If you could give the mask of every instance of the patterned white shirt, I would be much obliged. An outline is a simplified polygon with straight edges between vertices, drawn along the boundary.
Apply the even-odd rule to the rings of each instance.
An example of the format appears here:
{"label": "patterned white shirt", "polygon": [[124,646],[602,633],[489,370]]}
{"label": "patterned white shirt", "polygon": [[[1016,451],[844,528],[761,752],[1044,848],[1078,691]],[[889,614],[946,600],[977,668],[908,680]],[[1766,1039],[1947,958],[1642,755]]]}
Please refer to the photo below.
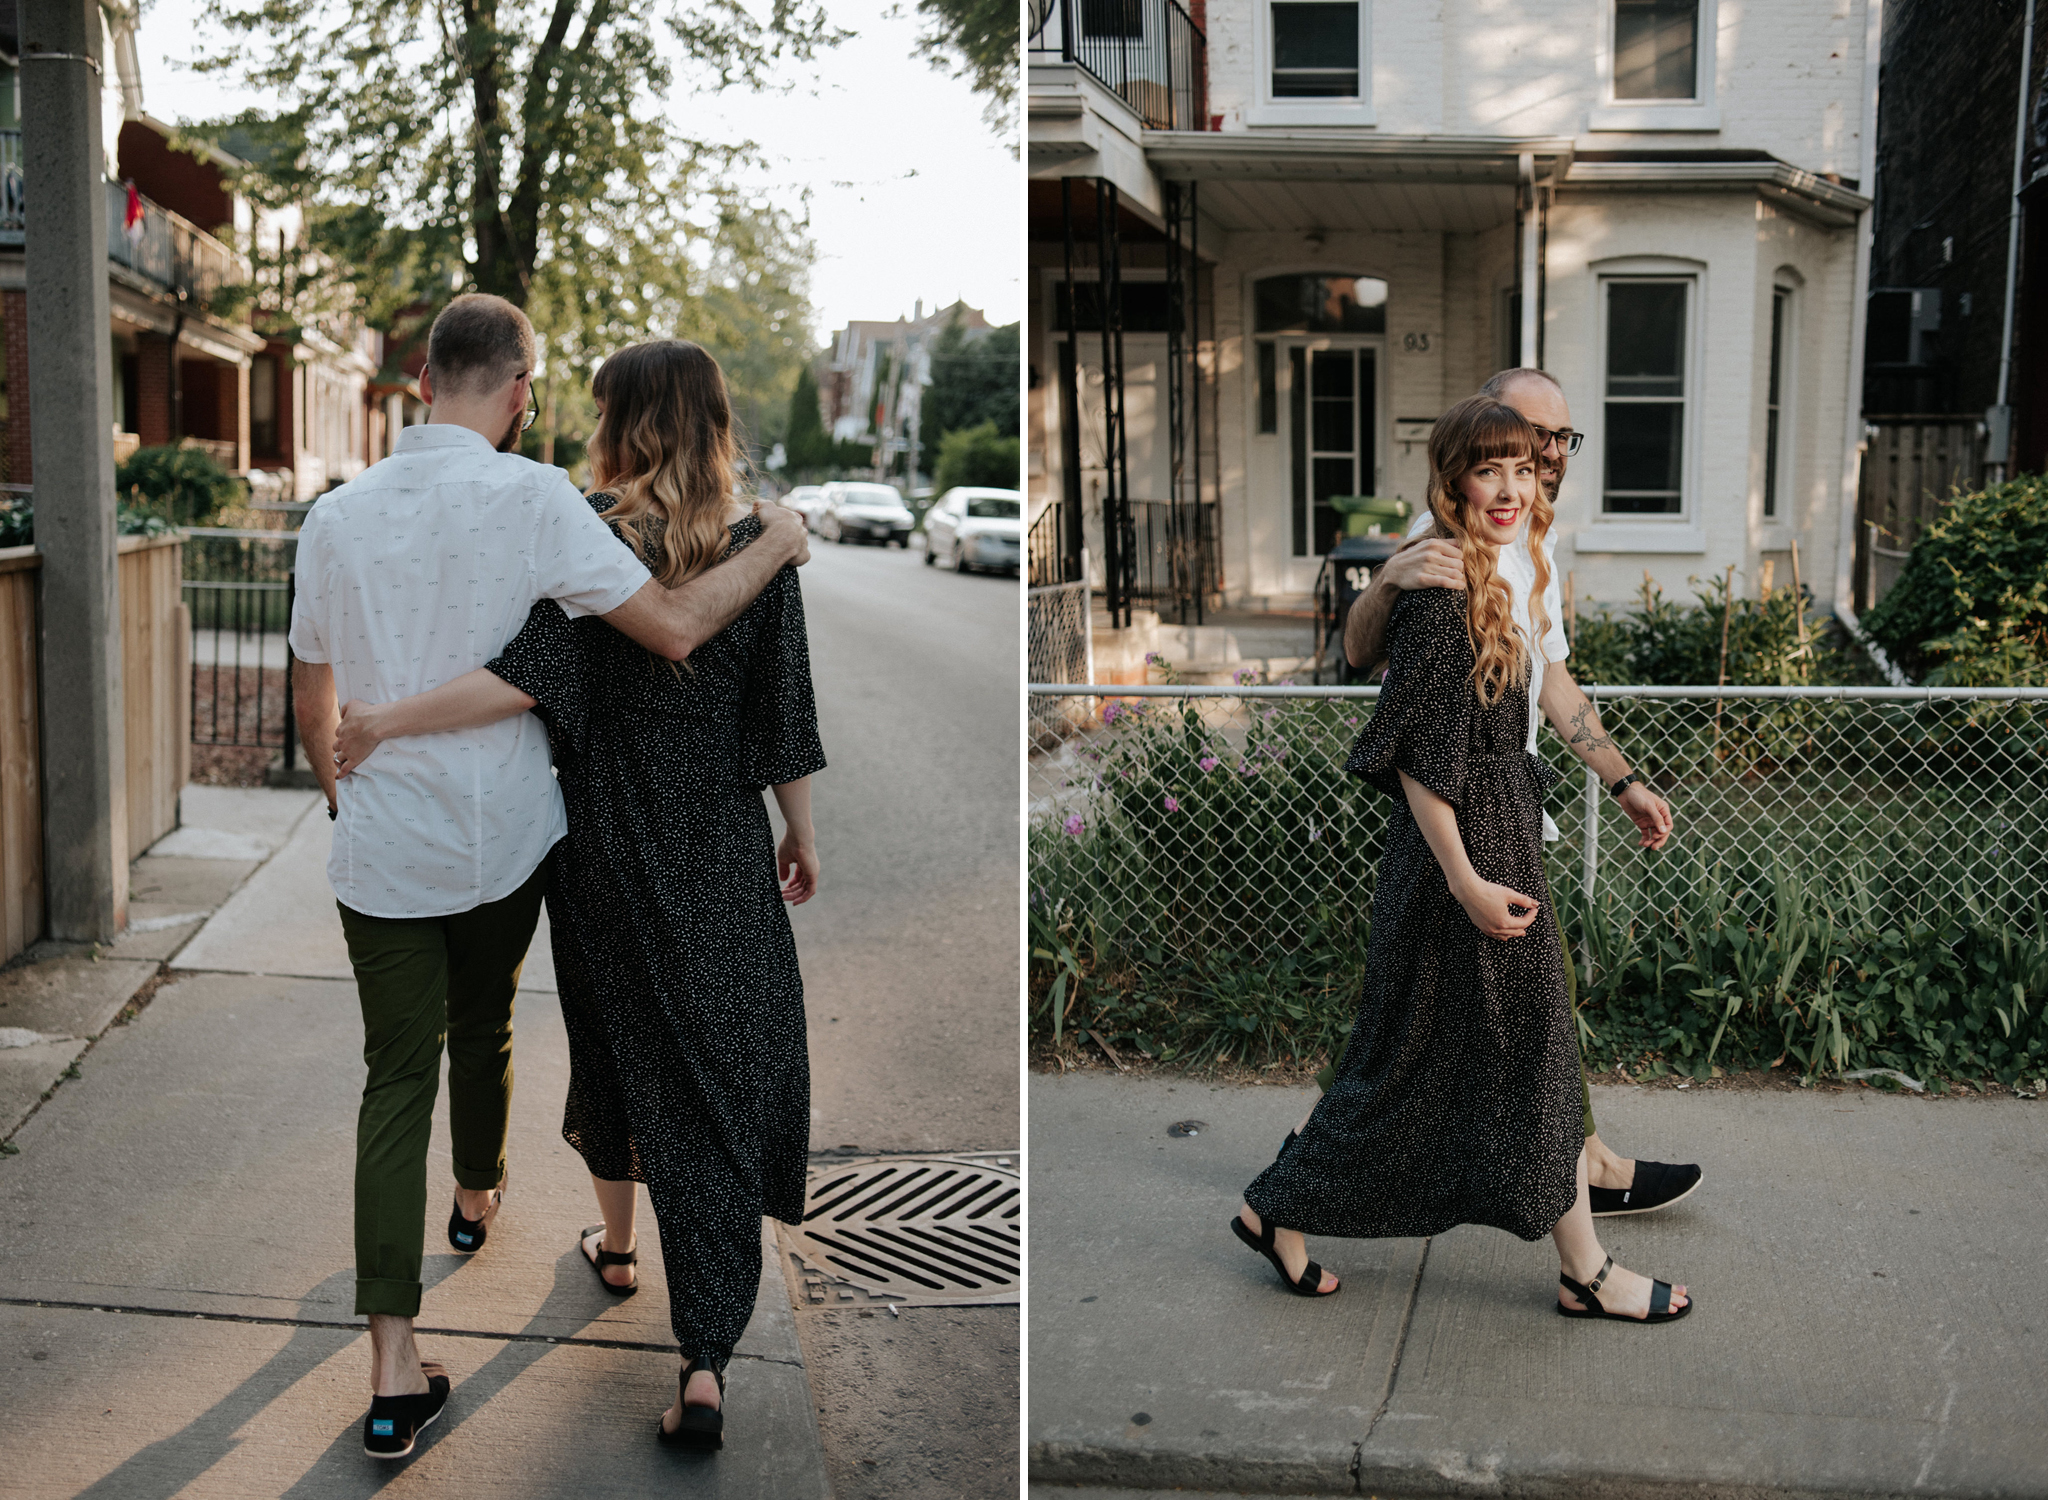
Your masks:
{"label": "patterned white shirt", "polygon": [[[1512,615],[1524,641],[1532,646],[1532,678],[1529,695],[1529,723],[1526,749],[1535,755],[1542,716],[1538,698],[1547,664],[1565,661],[1569,654],[1569,641],[1564,628],[1562,595],[1554,556],[1559,532],[1554,524],[1544,539],[1545,560],[1550,566],[1550,576],[1542,599],[1549,628],[1540,643],[1534,640],[1530,596],[1535,584],[1535,562],[1527,541],[1527,520],[1516,544],[1501,548],[1497,554],[1497,569],[1510,590]],[[1421,507],[1409,530],[1409,537],[1421,536],[1432,526],[1433,518],[1427,507]],[[1544,839],[1557,840],[1561,835],[1547,811],[1544,815]]]}
{"label": "patterned white shirt", "polygon": [[[317,501],[299,534],[290,645],[298,659],[332,665],[338,701],[388,702],[432,689],[487,663],[516,635],[537,599],[554,597],[571,616],[606,613],[625,603],[651,576],[559,470],[496,451],[483,436],[459,425],[431,424],[404,428],[392,455]],[[451,915],[508,896],[527,880],[568,826],[543,727],[529,712],[477,729],[391,739],[338,785],[338,816],[327,873],[341,903],[371,916],[407,918]]]}

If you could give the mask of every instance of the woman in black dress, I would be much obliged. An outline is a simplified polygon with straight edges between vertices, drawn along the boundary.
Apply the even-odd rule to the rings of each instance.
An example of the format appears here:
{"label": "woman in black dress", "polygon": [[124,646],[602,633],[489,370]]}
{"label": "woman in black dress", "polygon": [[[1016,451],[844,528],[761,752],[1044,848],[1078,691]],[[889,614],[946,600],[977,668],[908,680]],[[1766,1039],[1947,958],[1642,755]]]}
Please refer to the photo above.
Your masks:
{"label": "woman in black dress", "polygon": [[1527,935],[1548,892],[1541,836],[1541,795],[1559,777],[1526,749],[1532,652],[1517,628],[1494,555],[1529,526],[1539,573],[1530,601],[1539,617],[1548,576],[1541,543],[1553,517],[1535,475],[1536,436],[1515,409],[1480,395],[1447,411],[1431,433],[1429,499],[1438,535],[1460,543],[1468,587],[1404,593],[1389,624],[1390,663],[1379,702],[1345,766],[1393,798],[1358,1013],[1338,1075],[1300,1133],[1249,1187],[1232,1232],[1271,1261],[1290,1290],[1313,1297],[1338,1291],[1338,1280],[1308,1259],[1305,1234],[1396,1238],[1435,1235],[1461,1222],[1495,1225],[1530,1241],[1551,1233],[1561,1258],[1560,1313],[1665,1322],[1690,1311],[1686,1290],[1615,1267],[1600,1246],[1589,1211],[1578,1058],[1560,948]]}
{"label": "woman in black dress", "polygon": [[[552,600],[542,600],[499,659],[438,689],[389,705],[350,704],[336,745],[352,769],[385,737],[460,728],[533,708],[547,723],[570,830],[553,851],[547,904],[572,1070],[562,1132],[589,1166],[604,1225],[585,1232],[579,1248],[612,1293],[634,1291],[636,1183],[646,1183],[659,1225],[674,1328],[684,1359],[677,1400],[659,1424],[662,1441],[707,1448],[722,1444],[724,1369],[756,1302],[763,1214],[792,1223],[802,1220],[809,1135],[809,1081],[802,985],[786,906],[809,899],[819,877],[808,778],[823,767],[797,572],[786,566],[736,620],[678,665],[664,661],[593,616],[570,621]],[[601,417],[589,449],[596,486],[589,501],[665,586],[675,587],[758,537],[761,523],[733,499],[738,453],[722,371],[699,345],[671,340],[631,346],[607,359],[592,384]],[[761,793],[772,788],[787,831],[777,847]]]}

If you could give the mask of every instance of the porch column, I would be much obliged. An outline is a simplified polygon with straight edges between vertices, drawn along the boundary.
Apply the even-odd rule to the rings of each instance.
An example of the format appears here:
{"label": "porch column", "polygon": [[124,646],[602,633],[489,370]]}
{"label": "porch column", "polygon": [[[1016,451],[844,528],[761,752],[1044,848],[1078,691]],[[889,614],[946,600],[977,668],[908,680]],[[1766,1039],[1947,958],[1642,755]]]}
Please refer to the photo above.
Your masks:
{"label": "porch column", "polygon": [[1522,212],[1521,233],[1519,365],[1539,366],[1538,335],[1540,323],[1538,255],[1540,230],[1533,154],[1523,153],[1518,158],[1518,201]]}
{"label": "porch column", "polygon": [[125,924],[127,893],[126,787],[112,446],[111,363],[106,194],[101,118],[102,26],[94,0],[27,0],[22,9],[21,86],[24,170],[34,194],[25,229],[31,441],[34,466],[37,543],[41,552],[40,678],[45,882],[49,937],[71,941],[111,940]]}

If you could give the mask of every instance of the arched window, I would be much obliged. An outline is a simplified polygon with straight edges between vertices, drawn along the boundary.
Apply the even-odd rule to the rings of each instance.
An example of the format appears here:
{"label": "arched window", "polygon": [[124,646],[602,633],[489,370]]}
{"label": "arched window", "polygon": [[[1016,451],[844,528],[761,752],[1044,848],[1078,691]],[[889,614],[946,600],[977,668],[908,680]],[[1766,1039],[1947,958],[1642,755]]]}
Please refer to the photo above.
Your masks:
{"label": "arched window", "polygon": [[1385,333],[1387,282],[1374,277],[1304,273],[1263,278],[1254,283],[1255,332],[1262,333],[1340,334]]}

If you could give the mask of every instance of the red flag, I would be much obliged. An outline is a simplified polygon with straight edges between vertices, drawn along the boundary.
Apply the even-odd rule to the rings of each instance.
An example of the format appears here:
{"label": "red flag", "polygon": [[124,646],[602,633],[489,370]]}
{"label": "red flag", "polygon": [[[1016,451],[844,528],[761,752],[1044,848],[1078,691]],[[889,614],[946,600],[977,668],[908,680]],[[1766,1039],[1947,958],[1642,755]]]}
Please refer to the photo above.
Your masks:
{"label": "red flag", "polygon": [[131,243],[138,243],[143,234],[145,212],[141,195],[131,179],[124,183],[126,190],[126,201],[123,225],[125,233]]}

